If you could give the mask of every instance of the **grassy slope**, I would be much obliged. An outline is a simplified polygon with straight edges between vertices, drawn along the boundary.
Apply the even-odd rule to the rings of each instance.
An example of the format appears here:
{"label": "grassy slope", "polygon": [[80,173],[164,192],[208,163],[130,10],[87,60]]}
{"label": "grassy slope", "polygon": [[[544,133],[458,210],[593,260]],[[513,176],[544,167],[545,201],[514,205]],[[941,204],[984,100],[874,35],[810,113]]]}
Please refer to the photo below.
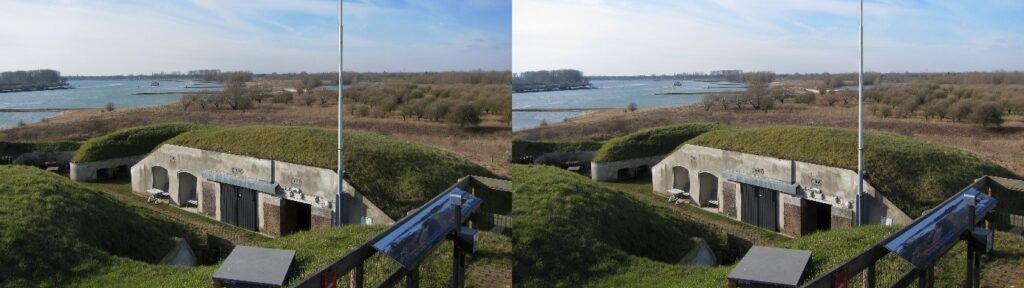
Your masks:
{"label": "grassy slope", "polygon": [[[449,152],[372,133],[345,132],[345,165],[351,184],[394,219],[402,218],[406,212],[418,207],[454,183],[457,179],[469,175],[494,176],[491,172]],[[192,131],[171,139],[165,143],[202,149],[275,160],[329,169],[336,169],[337,158],[336,153],[337,133],[323,129],[275,126],[251,126],[247,127],[221,129],[215,128]]]}
{"label": "grassy slope", "polygon": [[[645,245],[642,241],[649,241],[646,245],[657,245],[659,249],[669,249],[681,240],[638,237],[638,231],[617,227],[616,218],[625,219],[642,227],[644,223],[683,221],[675,219],[676,215],[655,214],[653,208],[648,211],[625,209],[620,207],[651,207],[646,203],[636,203],[631,194],[622,195],[615,191],[588,184],[587,178],[559,170],[543,167],[518,165],[513,167],[516,195],[514,202],[515,225],[514,240],[516,283],[525,287],[548,286],[641,287],[720,287],[725,285],[726,277],[734,265],[709,268],[678,266],[660,261],[655,257],[626,252],[607,239],[631,239],[636,242],[626,241],[631,245]],[[817,233],[794,239],[774,241],[779,248],[812,250],[812,264],[804,280],[818,276],[884,238],[898,228],[878,226],[867,226],[861,228],[837,230]],[[984,259],[984,283],[998,285],[1004,279],[996,279],[994,275],[1008,271],[1013,272],[1024,260],[1024,237],[998,232],[996,252]],[[937,287],[956,286],[962,279],[965,250],[961,243],[941,259],[936,269]],[[879,286],[888,286],[910,266],[890,254],[878,266]],[[661,201],[664,198],[644,199],[640,202]],[[852,277],[856,287],[861,277]],[[657,225],[663,230],[670,225]],[[663,235],[651,231],[648,235]]]}
{"label": "grassy slope", "polygon": [[[197,234],[183,225],[153,216],[151,212],[126,206],[80,184],[36,168],[0,166],[0,199],[5,205],[0,206],[0,264],[7,268],[0,271],[0,287],[48,286],[69,285],[85,287],[200,287],[208,285],[219,264],[187,268],[151,264],[163,256],[173,243],[170,237],[184,237],[192,244],[204,244]],[[296,270],[291,281],[307,276],[323,265],[356,247],[386,228],[382,226],[351,226],[301,232],[277,239],[257,240],[247,244],[262,247],[296,250]],[[469,257],[471,268],[510,269],[510,238],[484,232],[481,236],[481,251]],[[450,245],[442,245],[424,264],[421,275],[424,287],[445,287],[450,270]],[[385,271],[375,274],[368,270],[367,280],[382,279]],[[397,263],[387,259],[383,267],[396,267]]]}
{"label": "grassy slope", "polygon": [[682,143],[706,132],[724,128],[720,125],[701,123],[660,127],[643,130],[609,140],[604,143],[594,158],[594,162],[607,162],[646,157],[668,154]]}
{"label": "grassy slope", "polygon": [[676,262],[690,248],[689,237],[696,236],[707,239],[712,246],[719,247],[725,242],[723,236],[700,224],[681,221],[657,212],[646,205],[619,192],[598,186],[587,178],[547,166],[517,166],[513,167],[514,186],[513,211],[515,272],[515,283],[524,286],[575,286],[590,283],[596,278],[623,273],[635,262],[654,261]]}
{"label": "grassy slope", "polygon": [[526,156],[532,156],[536,157],[545,153],[554,152],[585,151],[597,151],[603,144],[602,142],[590,141],[562,142],[536,142],[516,139],[512,141],[512,155],[514,159]]}
{"label": "grassy slope", "polygon": [[80,147],[80,143],[68,141],[48,142],[12,142],[0,141],[0,155],[12,155],[33,152],[45,152],[68,151],[72,151],[76,150]]}
{"label": "grassy slope", "polygon": [[32,286],[28,283],[54,285],[92,273],[111,263],[116,262],[118,258],[144,262],[158,261],[173,244],[171,237],[184,237],[191,243],[205,244],[197,234],[183,225],[155,217],[124,205],[60,176],[34,168],[11,166],[0,166],[0,215],[0,265],[6,269],[0,269],[0,286]]}
{"label": "grassy slope", "polygon": [[200,125],[180,123],[169,123],[121,129],[100,137],[93,138],[83,143],[76,153],[72,161],[77,163],[84,162],[89,162],[122,157],[146,154],[165,141],[185,132],[202,128]]}
{"label": "grassy slope", "polygon": [[[869,182],[898,207],[912,217],[918,216],[925,210],[939,203],[969,184],[975,179],[984,175],[1013,176],[1008,170],[972,154],[941,145],[927,142],[908,137],[884,133],[867,133],[865,140],[865,166],[870,175]],[[686,143],[728,150],[857,170],[856,131],[826,128],[784,127],[740,128],[715,130],[697,137]]]}

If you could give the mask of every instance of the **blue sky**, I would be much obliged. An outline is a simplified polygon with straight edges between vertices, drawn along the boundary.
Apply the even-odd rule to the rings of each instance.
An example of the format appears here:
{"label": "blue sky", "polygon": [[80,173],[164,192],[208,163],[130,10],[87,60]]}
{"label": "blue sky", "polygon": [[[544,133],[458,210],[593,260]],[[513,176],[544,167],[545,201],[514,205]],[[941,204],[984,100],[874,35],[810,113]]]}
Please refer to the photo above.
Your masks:
{"label": "blue sky", "polygon": [[[208,68],[265,72],[335,71],[337,66],[337,2],[326,0],[213,0],[134,1],[76,0],[0,0],[0,48],[0,70],[51,68],[70,74],[97,75],[183,71]],[[511,66],[511,5],[509,0],[428,1],[345,1],[345,71],[388,71],[509,70]]]}
{"label": "blue sky", "polygon": [[[691,72],[721,69],[768,70],[785,73],[800,72],[853,72],[857,70],[857,0],[783,0],[765,1],[741,0],[651,1],[555,0],[515,0],[513,7],[513,71],[566,68],[578,68],[591,75],[611,75]],[[886,72],[927,71],[1024,70],[1024,6],[1024,0],[937,1],[870,0],[865,3],[865,70]]]}

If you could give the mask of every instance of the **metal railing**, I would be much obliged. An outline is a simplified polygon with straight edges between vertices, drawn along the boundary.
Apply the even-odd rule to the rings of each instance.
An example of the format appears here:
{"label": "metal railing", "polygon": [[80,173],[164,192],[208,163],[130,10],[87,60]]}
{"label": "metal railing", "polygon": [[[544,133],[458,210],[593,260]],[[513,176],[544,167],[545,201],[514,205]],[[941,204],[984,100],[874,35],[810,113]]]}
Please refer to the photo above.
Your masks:
{"label": "metal railing", "polygon": [[[413,220],[415,213],[409,215],[350,252],[326,265],[298,282],[294,287],[339,287],[339,283],[348,284],[348,287],[359,288],[368,286],[375,287],[393,287],[404,281],[406,287],[419,287],[422,269],[427,269],[420,264],[436,261],[436,257],[448,257],[435,248],[446,241],[438,242],[436,246],[427,248],[429,255],[413,267],[407,268],[387,255],[378,251],[373,245],[401,227],[405,223]],[[432,274],[428,277],[435,278],[441,277],[451,282],[453,287],[462,287],[463,278],[465,270],[464,252],[466,243],[461,242],[449,232],[449,238],[454,243],[451,256],[452,270],[449,277],[436,275],[439,271],[425,271]],[[445,197],[449,197],[449,192],[457,188],[464,188],[469,182],[464,178],[425,204],[421,209]],[[461,206],[457,206],[455,217],[461,219],[458,227],[463,227],[470,217],[460,216]],[[455,228],[454,234],[460,228]]]}
{"label": "metal railing", "polygon": [[[970,191],[984,191],[989,177],[986,175],[943,202],[905,227],[868,248],[863,252],[853,257],[813,279],[804,283],[801,287],[810,288],[835,287],[849,287],[849,283],[855,276],[862,275],[863,279],[863,287],[875,287],[877,283],[877,263],[891,253],[886,246],[899,238],[912,229],[918,229],[933,216],[940,216],[950,210],[938,209],[964,199]],[[978,287],[980,263],[980,256],[969,235],[975,226],[985,220],[991,211],[992,207],[976,211],[974,204],[967,204],[965,215],[969,215],[966,221],[968,229],[953,242],[962,241],[970,242],[967,249],[967,258],[968,262],[964,287]],[[916,281],[920,287],[933,287],[935,278],[934,273],[934,267],[936,260],[930,260],[922,267],[914,267],[899,275],[891,287],[905,287]],[[925,257],[937,259],[945,255],[955,245],[948,245],[929,251]]]}

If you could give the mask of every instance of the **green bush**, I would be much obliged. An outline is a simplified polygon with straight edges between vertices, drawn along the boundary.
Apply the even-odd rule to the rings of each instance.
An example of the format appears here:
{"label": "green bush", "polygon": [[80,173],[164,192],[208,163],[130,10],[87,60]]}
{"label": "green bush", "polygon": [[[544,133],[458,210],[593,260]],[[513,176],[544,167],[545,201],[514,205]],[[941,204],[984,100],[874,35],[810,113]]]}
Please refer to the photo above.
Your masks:
{"label": "green bush", "polygon": [[724,128],[721,124],[694,123],[672,126],[668,126],[653,128],[632,133],[624,136],[607,140],[597,152],[594,162],[609,162],[668,154],[681,144],[692,138],[707,132]]}
{"label": "green bush", "polygon": [[12,142],[0,141],[0,155],[16,155],[26,153],[39,152],[76,151],[81,145],[80,143],[67,141],[53,142]]}
{"label": "green bush", "polygon": [[512,158],[517,159],[522,157],[531,156],[536,157],[545,153],[554,152],[591,151],[595,151],[599,149],[603,143],[594,141],[562,142],[537,142],[515,139],[512,142]]}
{"label": "green bush", "polygon": [[181,123],[167,123],[121,129],[100,137],[91,139],[83,143],[71,161],[76,163],[97,161],[116,158],[147,154],[163,142],[185,132],[203,128],[201,125]]}
{"label": "green bush", "polygon": [[[359,132],[345,132],[345,168],[350,177],[349,183],[394,219],[400,219],[409,211],[420,206],[453,184],[457,179],[470,175],[494,177],[493,173],[450,152],[375,134]],[[253,126],[227,129],[213,128],[192,131],[171,139],[166,143],[200,149],[280,161],[334,170],[337,168],[337,132],[323,129],[275,126]]]}
{"label": "green bush", "polygon": [[[965,151],[904,136],[885,133],[865,133],[865,164],[869,177],[868,182],[911,217],[917,217],[925,210],[933,207],[984,175],[1016,177],[1006,169]],[[857,131],[829,128],[787,127],[769,127],[765,128],[750,128],[720,129],[703,134],[687,142],[689,144],[842,168],[857,171]]]}

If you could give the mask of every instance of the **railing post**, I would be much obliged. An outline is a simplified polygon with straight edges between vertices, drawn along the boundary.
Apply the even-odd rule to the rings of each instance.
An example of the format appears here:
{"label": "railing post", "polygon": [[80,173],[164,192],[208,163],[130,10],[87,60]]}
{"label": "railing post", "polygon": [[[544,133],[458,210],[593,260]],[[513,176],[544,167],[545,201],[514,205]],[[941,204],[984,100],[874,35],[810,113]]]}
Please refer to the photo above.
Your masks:
{"label": "railing post", "polygon": [[[977,253],[974,248],[970,240],[967,241],[966,272],[967,273],[965,281],[968,287],[977,287],[975,284],[976,273],[975,258]],[[970,195],[964,195],[964,200],[966,203],[966,210],[968,223],[965,238],[969,239],[974,230],[975,225],[976,201],[976,196]]]}
{"label": "railing post", "polygon": [[406,276],[406,288],[418,288],[419,280],[419,268],[418,266],[409,271],[409,272]]}
{"label": "railing post", "polygon": [[866,288],[874,288],[876,285],[876,268],[877,262],[872,262],[867,268],[864,272],[863,287]]}
{"label": "railing post", "polygon": [[350,273],[350,283],[349,287],[356,288],[362,288],[364,285],[364,270],[365,260],[358,263]]}
{"label": "railing post", "polygon": [[[452,241],[453,245],[452,288],[463,288],[464,260],[463,254],[457,241]],[[451,233],[455,233],[453,239],[457,239],[460,228],[461,230],[462,206],[462,202],[463,200],[462,195],[451,195],[454,212],[455,230]]]}

